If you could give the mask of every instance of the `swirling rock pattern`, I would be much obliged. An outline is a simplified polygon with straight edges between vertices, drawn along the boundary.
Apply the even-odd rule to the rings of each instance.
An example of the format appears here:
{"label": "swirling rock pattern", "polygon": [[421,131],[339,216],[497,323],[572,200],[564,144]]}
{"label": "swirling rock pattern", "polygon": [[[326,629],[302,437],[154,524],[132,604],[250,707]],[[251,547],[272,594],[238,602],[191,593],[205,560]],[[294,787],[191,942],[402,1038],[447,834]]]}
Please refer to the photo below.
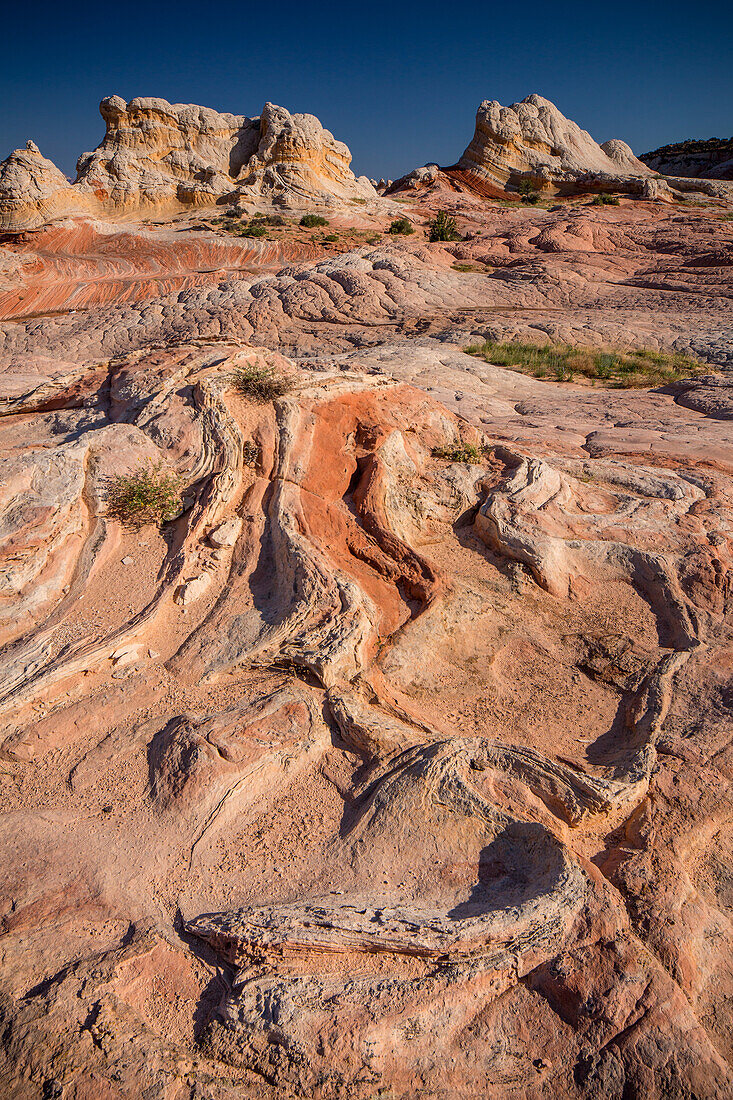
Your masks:
{"label": "swirling rock pattern", "polygon": [[[392,242],[330,257],[163,227],[111,227],[81,219],[5,245],[0,514],[0,791],[0,1080],[8,1097],[117,1098],[424,1098],[720,1100],[733,1095],[729,1017],[733,985],[731,757],[733,453],[727,416],[730,233],[713,212],[626,205],[610,210],[500,211],[458,195],[476,237],[452,246]],[[496,367],[459,350],[472,337],[530,335],[600,344],[624,329],[627,339],[700,348],[718,373],[663,389],[631,391],[544,382]],[[162,528],[127,529],[108,511],[108,479],[152,461],[181,479],[181,514]],[[255,403],[235,383],[243,366],[286,375],[291,387],[271,403]],[[435,200],[428,195],[412,212],[427,218]],[[492,267],[493,274],[456,270],[452,264]]]}

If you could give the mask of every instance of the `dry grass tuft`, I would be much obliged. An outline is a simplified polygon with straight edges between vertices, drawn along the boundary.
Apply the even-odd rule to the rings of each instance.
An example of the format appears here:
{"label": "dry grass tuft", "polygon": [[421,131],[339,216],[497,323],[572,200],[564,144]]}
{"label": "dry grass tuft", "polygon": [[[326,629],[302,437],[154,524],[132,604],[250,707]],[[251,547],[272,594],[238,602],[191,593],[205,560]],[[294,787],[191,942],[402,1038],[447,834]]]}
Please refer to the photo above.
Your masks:
{"label": "dry grass tuft", "polygon": [[272,365],[257,363],[248,363],[235,369],[232,373],[231,378],[233,388],[242,395],[262,404],[273,401],[285,395],[293,390],[295,385],[294,379],[279,373]]}

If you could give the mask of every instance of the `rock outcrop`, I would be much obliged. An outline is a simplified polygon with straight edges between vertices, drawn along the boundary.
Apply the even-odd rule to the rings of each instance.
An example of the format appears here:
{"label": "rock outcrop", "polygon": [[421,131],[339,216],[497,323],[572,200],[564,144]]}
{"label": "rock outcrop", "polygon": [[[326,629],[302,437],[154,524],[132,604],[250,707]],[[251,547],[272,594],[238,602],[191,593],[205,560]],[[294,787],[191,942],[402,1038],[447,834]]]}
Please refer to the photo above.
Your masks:
{"label": "rock outcrop", "polygon": [[651,171],[635,157],[627,144],[617,138],[599,145],[589,133],[567,118],[551,102],[533,93],[522,101],[503,108],[497,101],[485,101],[478,107],[474,137],[460,159],[459,167],[497,184],[516,183],[521,177],[529,177],[540,186],[558,189],[596,181],[610,185],[620,176],[645,177]]}
{"label": "rock outcrop", "polygon": [[[726,203],[560,202],[533,207],[488,204],[471,177],[434,168],[401,208],[417,231],[404,238],[387,233],[392,205],[340,207],[328,235],[270,211],[258,240],[249,219],[194,216],[154,228],[79,219],[0,241],[0,959],[0,1079],[6,1100],[417,1100],[729,1100],[733,1093],[733,901],[730,868],[733,863],[733,227]],[[225,124],[192,121],[207,137],[175,147],[160,170],[134,133],[147,202],[163,204],[201,159],[213,166],[194,202],[227,180],[260,196],[338,176],[344,161],[319,131],[276,112],[227,162]],[[661,387],[622,388],[612,378],[523,374],[491,363],[489,339],[644,349],[690,351],[711,367]],[[118,477],[162,473],[166,522],[140,525],[120,507]],[[461,240],[428,243],[422,227],[440,208],[457,217]],[[129,177],[110,210],[140,199]]]}
{"label": "rock outcrop", "polygon": [[350,170],[351,152],[311,115],[293,114],[268,102],[259,117],[237,116],[194,105],[171,104],[162,99],[136,98],[127,103],[119,95],[105,98],[99,107],[106,124],[106,135],[97,149],[78,158],[76,181],[72,186],[52,163],[44,159],[32,142],[25,151],[15,151],[0,167],[0,229],[13,232],[40,226],[59,216],[87,211],[109,216],[149,213],[169,214],[194,206],[208,206],[224,200],[231,203],[266,202],[297,208],[314,204],[333,205],[354,200],[376,199],[376,192],[365,177],[356,178]]}
{"label": "rock outcrop", "polygon": [[639,159],[655,172],[670,176],[733,180],[733,137],[726,139],[712,138],[705,140],[688,140],[667,145],[641,155]]}
{"label": "rock outcrop", "polygon": [[7,232],[21,232],[37,228],[57,218],[90,210],[89,196],[80,193],[51,161],[43,157],[35,143],[29,140],[24,149],[15,150],[0,165],[0,230]]}

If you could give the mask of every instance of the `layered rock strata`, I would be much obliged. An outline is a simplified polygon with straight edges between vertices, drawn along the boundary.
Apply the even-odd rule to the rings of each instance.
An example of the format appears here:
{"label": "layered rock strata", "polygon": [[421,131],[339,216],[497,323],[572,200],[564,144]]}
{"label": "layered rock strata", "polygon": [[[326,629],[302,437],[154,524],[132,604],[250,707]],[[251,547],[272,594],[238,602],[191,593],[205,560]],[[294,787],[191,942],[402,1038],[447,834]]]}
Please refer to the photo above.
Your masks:
{"label": "layered rock strata", "polygon": [[61,215],[86,211],[112,216],[143,213],[173,213],[191,206],[209,206],[225,199],[230,203],[265,201],[288,207],[336,203],[375,198],[377,193],[365,177],[357,180],[349,169],[351,155],[346,145],[338,141],[312,115],[294,114],[267,102],[259,117],[237,116],[194,105],[170,104],[162,99],[138,97],[126,103],[120,96],[105,98],[99,107],[106,126],[106,135],[97,149],[78,158],[76,182],[72,185],[31,143],[26,151],[15,151],[0,167],[0,229],[12,232],[36,228]]}

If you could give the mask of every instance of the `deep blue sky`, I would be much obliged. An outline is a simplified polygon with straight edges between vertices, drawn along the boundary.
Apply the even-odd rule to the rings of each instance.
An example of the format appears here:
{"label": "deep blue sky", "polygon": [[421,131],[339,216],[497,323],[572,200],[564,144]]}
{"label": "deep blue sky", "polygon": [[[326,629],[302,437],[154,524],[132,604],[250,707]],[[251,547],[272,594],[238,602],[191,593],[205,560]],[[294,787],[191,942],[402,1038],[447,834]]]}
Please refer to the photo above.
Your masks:
{"label": "deep blue sky", "polygon": [[686,137],[730,136],[733,131],[733,5],[728,3],[588,0],[584,3],[539,4],[529,0],[474,3],[368,3],[221,2],[72,3],[16,3],[6,5],[2,28],[5,45],[0,73],[0,158],[31,137],[66,172],[72,175],[78,154],[99,144],[104,131],[97,104],[107,94],[160,96],[174,102],[197,103],[239,114],[257,115],[266,100],[315,115],[351,148],[356,174],[397,176],[425,162],[454,163],[471,137],[476,106],[484,98],[510,103],[538,91],[600,140],[620,136],[638,153]]}

